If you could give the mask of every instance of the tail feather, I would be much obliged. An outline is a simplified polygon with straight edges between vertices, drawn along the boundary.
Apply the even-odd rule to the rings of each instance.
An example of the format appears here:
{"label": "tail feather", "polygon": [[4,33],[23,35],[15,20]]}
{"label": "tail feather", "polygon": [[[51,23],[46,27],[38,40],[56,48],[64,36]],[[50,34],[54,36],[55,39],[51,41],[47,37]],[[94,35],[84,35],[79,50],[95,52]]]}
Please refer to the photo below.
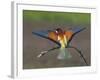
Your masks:
{"label": "tail feather", "polygon": [[57,57],[57,59],[61,59],[59,60],[66,59],[70,59],[72,57],[68,51],[69,50],[64,49],[66,48],[62,48],[61,47],[60,52]]}

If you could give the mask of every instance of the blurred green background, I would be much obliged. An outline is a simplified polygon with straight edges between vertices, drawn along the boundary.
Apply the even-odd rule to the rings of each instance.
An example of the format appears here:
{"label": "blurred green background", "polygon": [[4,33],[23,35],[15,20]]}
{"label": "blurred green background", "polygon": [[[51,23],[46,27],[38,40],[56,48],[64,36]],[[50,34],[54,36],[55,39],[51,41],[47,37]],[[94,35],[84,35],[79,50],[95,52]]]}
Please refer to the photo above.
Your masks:
{"label": "blurred green background", "polygon": [[64,23],[74,25],[90,25],[90,22],[91,18],[89,17],[91,17],[90,13],[75,13],[71,12],[73,13],[69,12],[68,13],[64,12],[55,12],[41,11],[33,11],[29,10],[31,11],[27,10],[24,10],[23,13],[24,19],[34,21],[43,21],[47,22],[51,23],[49,22],[54,23]]}
{"label": "blurred green background", "polygon": [[59,55],[59,50],[55,50],[51,52],[50,52],[42,57],[41,58],[37,58],[37,55],[39,55],[41,51],[47,50],[52,48],[58,45],[56,45],[52,42],[46,39],[39,37],[35,35],[32,35],[32,31],[50,30],[60,27],[61,28],[64,30],[67,30],[69,28],[86,27],[86,30],[83,31],[76,35],[71,42],[72,45],[75,46],[81,50],[88,64],[89,67],[91,63],[91,47],[90,49],[91,43],[91,36],[90,38],[91,32],[91,14],[89,13],[84,13],[66,12],[60,12],[42,11],[24,10],[23,11],[23,69],[46,68],[63,67],[69,67],[86,66],[86,65],[79,55],[78,55],[77,51],[76,51],[72,49],[68,49],[68,50],[72,56],[72,58],[71,59],[63,60],[58,60],[57,57],[58,53]]}

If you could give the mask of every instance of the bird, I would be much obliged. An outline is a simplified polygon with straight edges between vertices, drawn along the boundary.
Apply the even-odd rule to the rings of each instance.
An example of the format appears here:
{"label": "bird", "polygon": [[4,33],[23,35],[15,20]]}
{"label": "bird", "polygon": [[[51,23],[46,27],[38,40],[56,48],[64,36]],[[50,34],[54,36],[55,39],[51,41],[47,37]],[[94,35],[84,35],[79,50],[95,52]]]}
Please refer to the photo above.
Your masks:
{"label": "bird", "polygon": [[40,31],[33,31],[32,34],[38,36],[49,40],[53,42],[59,46],[55,47],[54,47],[48,50],[42,51],[37,57],[39,58],[43,56],[47,53],[56,49],[60,49],[58,50],[60,51],[58,56],[57,57],[57,58],[62,60],[63,59],[69,58],[70,59],[72,57],[68,50],[65,48],[72,48],[76,50],[77,52],[77,54],[78,52],[84,61],[86,65],[88,65],[86,60],[81,51],[82,50],[80,50],[74,46],[73,46],[70,44],[74,36],[80,32],[86,29],[87,28],[81,28],[77,27],[79,28],[70,28],[66,30],[64,30],[61,28],[57,28],[52,30]]}

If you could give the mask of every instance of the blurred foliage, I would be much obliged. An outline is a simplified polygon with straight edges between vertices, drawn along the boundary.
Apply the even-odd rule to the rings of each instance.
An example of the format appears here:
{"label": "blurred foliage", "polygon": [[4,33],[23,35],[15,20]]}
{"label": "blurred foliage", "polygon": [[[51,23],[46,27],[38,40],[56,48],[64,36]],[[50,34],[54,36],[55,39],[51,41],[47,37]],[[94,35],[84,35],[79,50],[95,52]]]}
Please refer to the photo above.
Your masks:
{"label": "blurred foliage", "polygon": [[89,13],[82,13],[68,12],[53,12],[49,11],[51,12],[47,11],[37,11],[27,10],[23,10],[23,16],[24,20],[28,20],[31,21],[29,20],[34,21],[40,21],[51,22],[55,23],[53,22],[58,23],[67,23],[74,24],[74,25],[78,24],[81,25],[79,24],[84,25],[82,24],[86,25],[90,25],[91,18],[91,14]]}

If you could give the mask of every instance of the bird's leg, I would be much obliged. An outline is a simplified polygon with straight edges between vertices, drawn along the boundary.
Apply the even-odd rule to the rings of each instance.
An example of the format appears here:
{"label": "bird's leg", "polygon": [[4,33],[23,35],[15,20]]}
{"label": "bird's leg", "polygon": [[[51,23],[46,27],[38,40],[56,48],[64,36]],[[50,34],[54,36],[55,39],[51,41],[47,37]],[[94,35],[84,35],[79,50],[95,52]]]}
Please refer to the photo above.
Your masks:
{"label": "bird's leg", "polygon": [[77,48],[72,46],[68,46],[68,47],[65,48],[72,48],[76,50],[82,58],[87,66],[88,64],[81,51]]}
{"label": "bird's leg", "polygon": [[39,58],[49,52],[56,49],[61,48],[59,47],[55,47],[48,50],[44,51],[42,51],[37,57]]}

